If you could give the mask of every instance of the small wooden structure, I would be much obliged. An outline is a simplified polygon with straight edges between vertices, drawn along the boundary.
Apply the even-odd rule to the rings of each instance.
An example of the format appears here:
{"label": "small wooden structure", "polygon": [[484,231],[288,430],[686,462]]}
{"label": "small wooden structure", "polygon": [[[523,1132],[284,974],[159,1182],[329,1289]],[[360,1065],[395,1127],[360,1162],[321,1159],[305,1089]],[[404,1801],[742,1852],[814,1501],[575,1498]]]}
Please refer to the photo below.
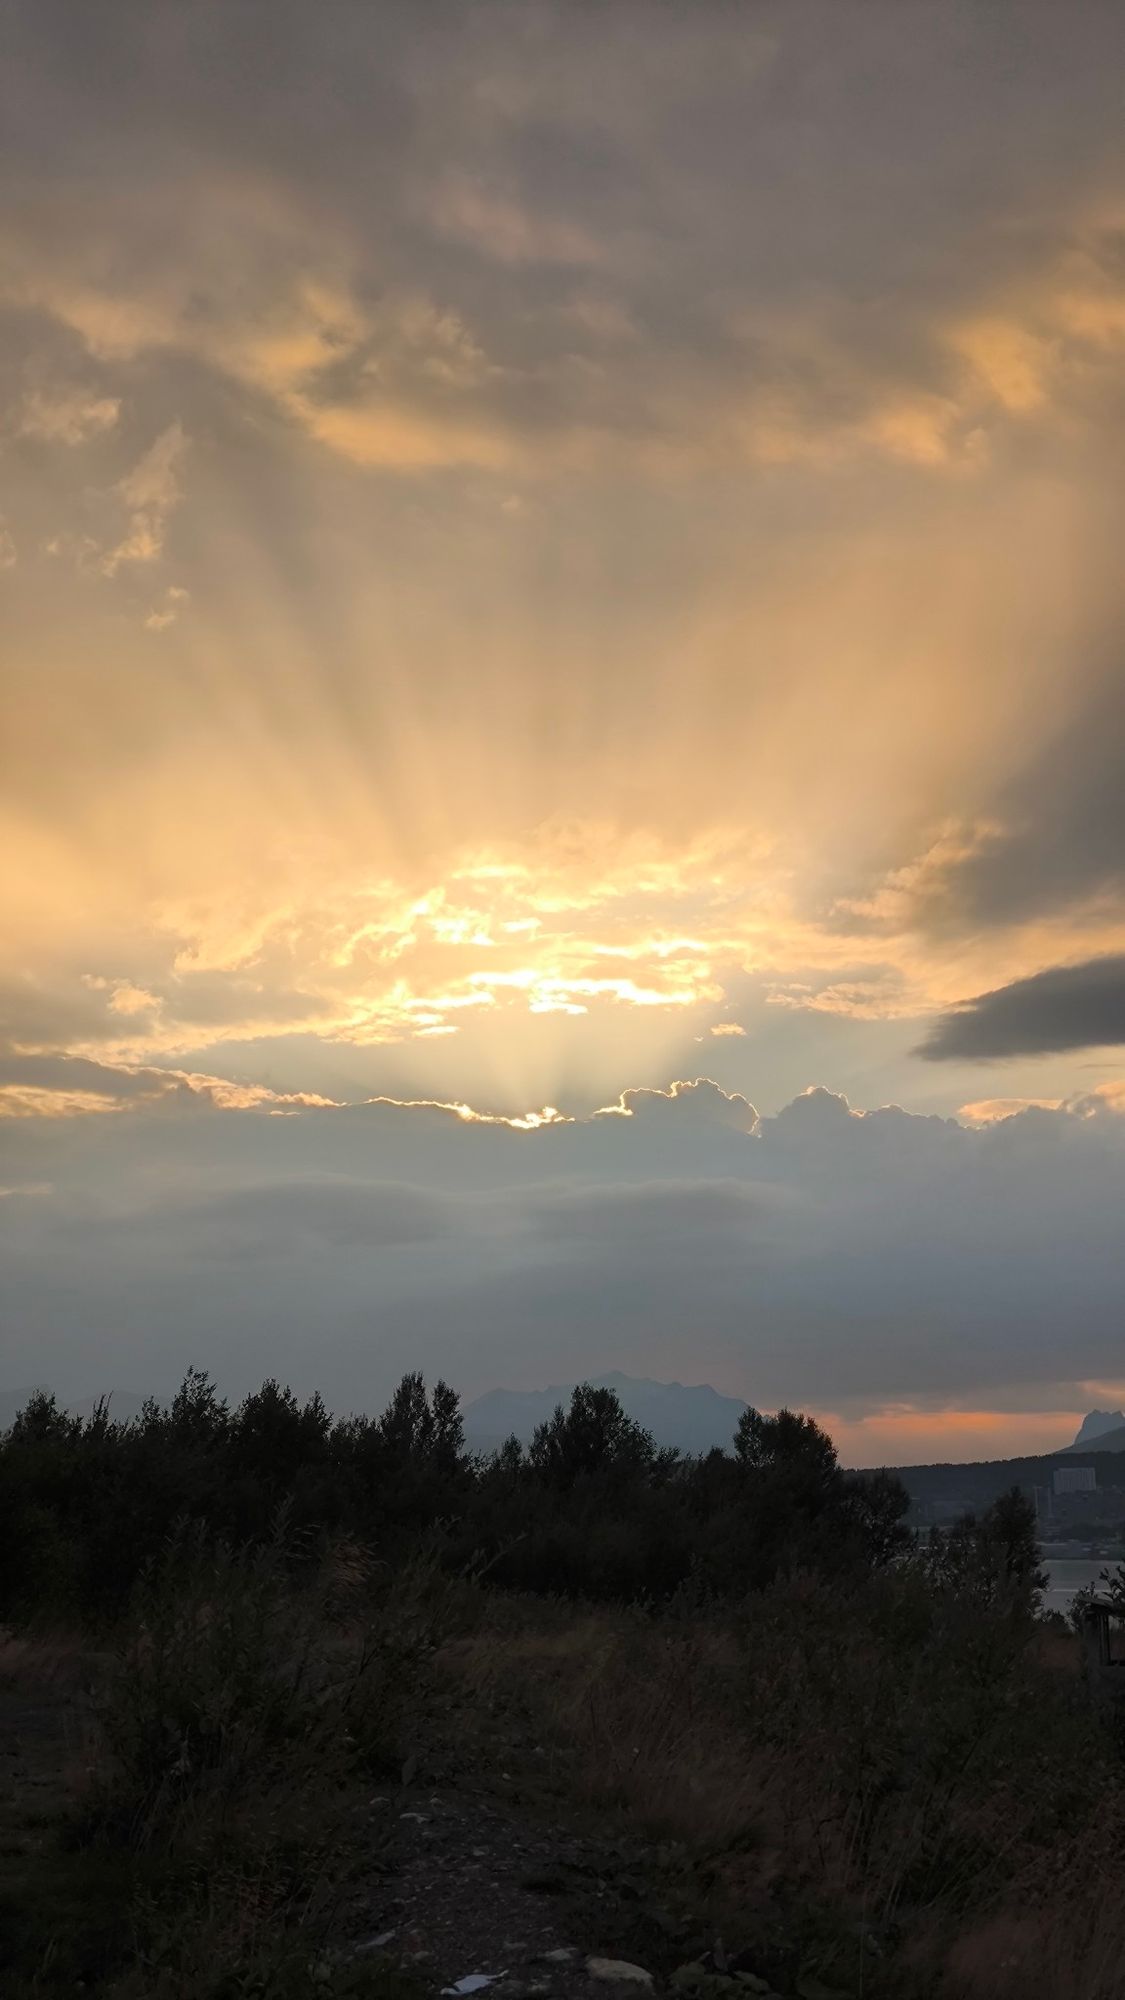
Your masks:
{"label": "small wooden structure", "polygon": [[1080,1624],[1084,1669],[1091,1694],[1101,1703],[1125,1708],[1125,1605],[1104,1596],[1094,1596],[1083,1607]]}

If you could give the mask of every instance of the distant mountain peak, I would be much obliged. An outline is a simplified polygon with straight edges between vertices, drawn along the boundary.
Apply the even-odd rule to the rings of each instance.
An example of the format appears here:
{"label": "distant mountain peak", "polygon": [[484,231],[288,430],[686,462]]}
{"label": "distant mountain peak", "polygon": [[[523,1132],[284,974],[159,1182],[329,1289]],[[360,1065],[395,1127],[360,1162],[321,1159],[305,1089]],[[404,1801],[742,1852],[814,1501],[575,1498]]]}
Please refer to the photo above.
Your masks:
{"label": "distant mountain peak", "polygon": [[1125,1411],[1119,1409],[1115,1411],[1097,1410],[1089,1412],[1083,1419],[1072,1448],[1088,1446],[1092,1440],[1108,1433],[1125,1427]]}

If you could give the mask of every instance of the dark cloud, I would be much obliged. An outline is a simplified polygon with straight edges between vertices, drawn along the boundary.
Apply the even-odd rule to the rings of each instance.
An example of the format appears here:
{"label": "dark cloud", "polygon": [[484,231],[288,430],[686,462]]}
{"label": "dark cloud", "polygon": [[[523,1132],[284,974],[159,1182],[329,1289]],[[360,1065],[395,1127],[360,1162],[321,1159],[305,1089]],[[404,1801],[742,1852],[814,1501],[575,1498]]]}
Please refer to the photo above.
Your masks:
{"label": "dark cloud", "polygon": [[468,1390],[651,1364],[673,1375],[712,1376],[756,1402],[876,1408],[894,1400],[1002,1395],[1008,1408],[1058,1382],[1061,1334],[1075,1380],[1113,1380],[1120,1369],[1120,1301],[1125,1273],[1120,1207],[1125,1118],[1109,1099],[1022,1113],[982,1132],[888,1108],[862,1116],[827,1090],[804,1095],[777,1117],[748,1121],[746,1099],[704,1087],[628,1094],[640,1110],[524,1131],[466,1119],[435,1105],[295,1109],[282,1118],[237,1109],[195,1116],[178,1099],[124,1109],[113,1116],[24,1121],[0,1132],[0,1184],[41,1189],[34,1200],[0,1203],[4,1342],[0,1382],[46,1373],[84,1393],[101,1379],[166,1390],[189,1359],[216,1370],[233,1393],[278,1370],[344,1408],[378,1403],[405,1366],[443,1373]]}
{"label": "dark cloud", "polygon": [[[122,1023],[107,1011],[105,993],[95,992],[73,979],[58,981],[54,989],[25,976],[0,983],[0,1053],[19,1053],[58,1049],[69,1042],[109,1041],[120,1037]],[[25,1073],[19,1080],[38,1080]]]}
{"label": "dark cloud", "polygon": [[172,1087],[172,1080],[166,1073],[148,1068],[125,1068],[119,1065],[101,1063],[89,1058],[59,1054],[46,1055],[0,1050],[0,1087],[17,1086],[52,1092],[81,1092],[123,1102],[150,1096],[157,1090]]}
{"label": "dark cloud", "polygon": [[[939,924],[1005,924],[1059,912],[1098,896],[1119,902],[1125,894],[1125,660],[1118,651],[1083,667],[1093,680],[1094,692],[1049,737],[1036,756],[985,805],[999,828],[937,881],[928,913]],[[1105,623],[1114,625],[1119,649],[1125,604],[1105,608]],[[1076,1041],[1120,1040],[1121,1036],[1098,1033]],[[1034,1045],[1061,1049],[1076,1045],[1074,1039]]]}
{"label": "dark cloud", "polygon": [[341,1178],[290,1183],[272,1188],[227,1189],[185,1206],[176,1219],[199,1243],[207,1242],[212,1255],[251,1259],[279,1256],[283,1238],[298,1255],[320,1247],[341,1251],[431,1242],[458,1229],[456,1203],[421,1189],[390,1184],[358,1184]]}
{"label": "dark cloud", "polygon": [[1100,957],[1084,964],[1053,968],[981,995],[941,1018],[916,1052],[931,1061],[952,1060],[982,1061],[1066,1051],[1080,1048],[1125,1044],[1125,954]]}

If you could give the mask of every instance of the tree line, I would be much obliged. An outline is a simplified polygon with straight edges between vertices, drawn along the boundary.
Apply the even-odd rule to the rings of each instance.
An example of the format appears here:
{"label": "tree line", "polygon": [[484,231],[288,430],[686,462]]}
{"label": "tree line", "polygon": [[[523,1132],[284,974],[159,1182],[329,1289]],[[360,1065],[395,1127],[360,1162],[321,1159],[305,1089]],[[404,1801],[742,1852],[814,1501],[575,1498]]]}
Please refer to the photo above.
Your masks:
{"label": "tree line", "polygon": [[458,1395],[447,1384],[408,1372],[381,1415],[334,1418],[318,1393],[303,1403],[273,1378],[232,1408],[206,1372],[191,1369],[167,1407],[150,1400],[132,1422],[115,1422],[105,1402],[87,1420],[67,1414],[51,1395],[34,1394],[0,1441],[0,1619],[15,1623],[47,1607],[109,1625],[124,1611],[140,1577],[184,1524],[198,1524],[231,1545],[263,1545],[283,1514],[295,1545],[314,1554],[327,1538],[352,1535],[392,1570],[418,1551],[500,1588],[594,1600],[660,1604],[744,1595],[799,1571],[845,1583],[913,1557],[937,1580],[988,1597],[1014,1591],[1030,1602],[1038,1585],[1033,1519],[1018,1492],[920,1552],[905,1524],[909,1496],[897,1475],[842,1470],[831,1437],[806,1414],[744,1412],[729,1448],[692,1458],[658,1446],[609,1389],[580,1385],[524,1445],[514,1436],[492,1454],[467,1450]]}

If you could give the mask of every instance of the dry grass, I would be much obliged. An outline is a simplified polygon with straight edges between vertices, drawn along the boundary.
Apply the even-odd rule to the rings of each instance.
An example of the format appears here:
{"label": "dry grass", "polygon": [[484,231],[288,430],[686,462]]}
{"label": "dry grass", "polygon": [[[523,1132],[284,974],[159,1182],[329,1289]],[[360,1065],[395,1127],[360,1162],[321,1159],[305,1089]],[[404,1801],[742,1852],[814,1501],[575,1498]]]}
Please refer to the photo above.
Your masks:
{"label": "dry grass", "polygon": [[[1021,1653],[963,1623],[918,1647],[882,1586],[844,1606],[818,1585],[798,1584],[755,1601],[752,1617],[647,1615],[490,1595],[425,1568],[383,1584],[366,1610],[370,1571],[360,1553],[341,1548],[312,1591],[291,1592],[280,1570],[227,1560],[170,1576],[135,1639],[109,1715],[98,1784],[119,1809],[108,1846],[87,1851],[108,1873],[73,1877],[74,1902],[120,1894],[120,1840],[128,1849],[125,1885],[147,1943],[144,1971],[101,1989],[121,2000],[222,1992],[214,1969],[246,1979],[240,1994],[306,1992],[310,1963],[345,1877],[349,1789],[364,1754],[393,1755],[399,1725],[432,1670],[463,1769],[502,1768],[544,1812],[592,1817],[651,1846],[660,1899],[732,1950],[784,1946],[831,1984],[868,2000],[1120,2000],[1125,1991],[1125,1901],[1119,1868],[1125,1825],[1120,1773],[1083,1709],[1070,1636],[1043,1629]],[[67,1633],[0,1641],[0,1693],[77,1714],[98,1659]],[[36,1876],[46,1922],[69,1922],[57,1882]],[[652,1964],[672,1968],[676,1946],[653,1939]],[[34,1982],[12,1994],[64,1990]]]}
{"label": "dry grass", "polygon": [[[839,1687],[813,1698],[813,1669],[795,1693],[788,1682],[799,1666],[763,1626],[751,1638],[724,1620],[650,1620],[610,1610],[568,1614],[524,1606],[522,1627],[509,1606],[444,1652],[443,1665],[480,1715],[484,1740],[497,1713],[523,1717],[528,1739],[548,1747],[554,1779],[574,1805],[614,1817],[639,1836],[679,1844],[681,1888],[688,1883],[702,1924],[722,1933],[727,1945],[752,1944],[770,1912],[790,1925],[807,1921],[825,1966],[846,1989],[903,2000],[1120,2000],[1125,1991],[1125,1897],[1120,1880],[1120,1841],[1077,1767],[1074,1802],[1063,1799],[1071,1739],[1050,1740],[1054,1696],[1064,1709],[1076,1688],[1075,1646],[1066,1633],[1041,1631],[1012,1680],[977,1721],[925,1710],[941,1700],[926,1662],[900,1696],[899,1714],[886,1713],[872,1642],[839,1642]],[[1025,1699],[1025,1670],[1044,1701],[1042,1757],[1022,1767],[1017,1747],[1009,1769],[1004,1748],[1011,1704]],[[906,1769],[889,1769],[880,1759],[878,1737],[883,1729],[906,1747]],[[910,1770],[910,1731],[917,1722],[917,1769]],[[1080,1716],[1073,1744],[1077,1763],[1084,1740]]]}
{"label": "dry grass", "polygon": [[480,1634],[460,1650],[459,1671],[480,1696],[521,1687],[538,1726],[569,1768],[575,1797],[595,1807],[625,1810],[646,1833],[720,1845],[738,1839],[760,1804],[760,1792],[743,1765],[731,1765],[729,1740],[716,1725],[724,1703],[721,1687],[733,1691],[738,1656],[728,1635],[713,1629],[638,1636],[625,1621],[604,1612],[577,1618],[568,1630],[527,1632],[517,1637]]}
{"label": "dry grass", "polygon": [[922,1982],[940,1967],[940,2000],[1120,2000],[1125,1987],[1125,1916],[1115,1867],[1104,1880],[1058,1884],[1051,1902],[1029,1911],[1014,1904],[967,1924],[951,1942],[937,1931],[921,1933],[904,1956],[904,1966],[913,1963]]}

